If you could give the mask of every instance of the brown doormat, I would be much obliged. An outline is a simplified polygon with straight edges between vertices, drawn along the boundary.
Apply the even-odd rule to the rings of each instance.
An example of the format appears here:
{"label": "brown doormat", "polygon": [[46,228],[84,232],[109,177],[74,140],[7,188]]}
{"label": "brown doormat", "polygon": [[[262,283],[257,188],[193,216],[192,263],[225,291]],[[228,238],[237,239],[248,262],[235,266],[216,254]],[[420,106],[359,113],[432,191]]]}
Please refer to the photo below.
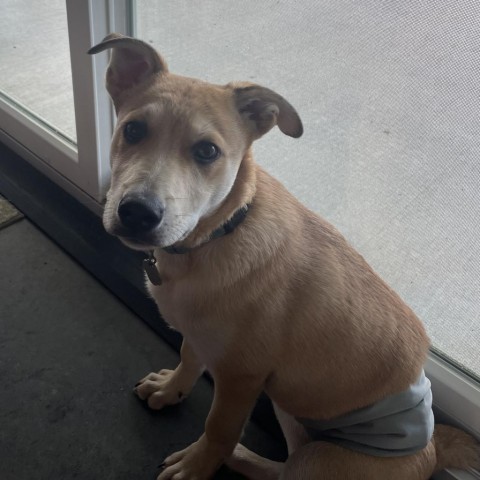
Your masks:
{"label": "brown doormat", "polygon": [[19,211],[10,203],[4,198],[5,197],[0,196],[0,229],[4,228],[19,220],[25,216]]}

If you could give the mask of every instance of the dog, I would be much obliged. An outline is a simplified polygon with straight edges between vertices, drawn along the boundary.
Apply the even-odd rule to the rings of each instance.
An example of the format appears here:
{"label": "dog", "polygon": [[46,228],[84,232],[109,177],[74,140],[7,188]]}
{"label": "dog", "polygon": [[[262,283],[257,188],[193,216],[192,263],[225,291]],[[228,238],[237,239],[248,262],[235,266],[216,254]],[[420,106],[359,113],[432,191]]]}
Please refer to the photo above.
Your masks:
{"label": "dog", "polygon": [[[145,269],[147,287],[167,322],[184,336],[178,368],[147,374],[134,390],[153,410],[181,402],[206,369],[214,379],[214,398],[203,435],[194,444],[166,458],[157,480],[201,480],[211,478],[223,463],[251,479],[427,480],[433,473],[447,467],[467,468],[479,465],[479,449],[473,437],[453,427],[437,425],[434,433],[430,385],[422,370],[430,344],[424,328],[414,313],[330,224],[306,208],[252,159],[251,143],[276,126],[289,137],[300,138],[304,130],[298,113],[282,96],[265,87],[245,82],[216,85],[170,73],[165,61],[149,44],[113,33],[89,51],[91,55],[111,48],[112,52],[105,80],[118,117],[111,148],[112,177],[103,217],[105,229],[132,249],[146,252]],[[264,459],[238,443],[256,400],[263,391],[270,397],[286,440],[289,456],[285,463]]]}

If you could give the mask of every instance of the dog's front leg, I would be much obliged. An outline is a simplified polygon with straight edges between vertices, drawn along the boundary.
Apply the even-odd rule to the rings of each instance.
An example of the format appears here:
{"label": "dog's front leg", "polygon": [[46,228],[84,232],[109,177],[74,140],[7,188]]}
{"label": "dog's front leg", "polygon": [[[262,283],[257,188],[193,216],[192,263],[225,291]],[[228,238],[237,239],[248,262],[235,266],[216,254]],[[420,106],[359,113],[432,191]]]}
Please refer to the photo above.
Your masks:
{"label": "dog's front leg", "polygon": [[175,370],[170,370],[164,369],[157,373],[151,373],[138,382],[134,390],[137,395],[143,400],[147,400],[149,407],[158,410],[167,405],[172,405],[180,402],[189,394],[198,379],[205,369],[204,365],[199,360],[188,343],[184,338],[181,349],[181,361]]}
{"label": "dog's front leg", "polygon": [[215,390],[213,403],[205,425],[205,433],[194,443],[182,451],[174,453],[165,460],[165,469],[159,476],[157,480],[169,480],[173,478],[180,478],[184,480],[205,480],[210,478],[221,465],[226,458],[230,456],[241,436],[243,428],[258,396],[263,389],[264,379],[241,376],[229,376],[227,372],[220,376],[214,375],[215,385]]}

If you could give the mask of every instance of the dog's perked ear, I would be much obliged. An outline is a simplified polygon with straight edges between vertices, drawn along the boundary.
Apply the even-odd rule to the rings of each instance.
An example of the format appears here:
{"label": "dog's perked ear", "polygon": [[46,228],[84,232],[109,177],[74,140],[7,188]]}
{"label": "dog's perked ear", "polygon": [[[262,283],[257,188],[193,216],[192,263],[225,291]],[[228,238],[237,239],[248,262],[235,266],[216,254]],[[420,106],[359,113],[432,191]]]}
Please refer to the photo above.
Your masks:
{"label": "dog's perked ear", "polygon": [[267,88],[258,85],[250,84],[243,86],[239,86],[239,84],[233,84],[234,90],[235,102],[238,110],[247,123],[255,138],[259,138],[266,133],[273,127],[277,125],[282,132],[287,135],[296,138],[300,137],[303,133],[303,126],[300,118],[294,107],[281,96],[275,92]]}
{"label": "dog's perked ear", "polygon": [[101,43],[91,48],[87,54],[95,54],[108,49],[113,49],[106,75],[106,85],[109,93],[115,103],[120,95],[125,91],[144,82],[152,76],[162,72],[169,72],[165,62],[155,49],[148,44],[140,40],[125,36],[113,32],[103,39]]}

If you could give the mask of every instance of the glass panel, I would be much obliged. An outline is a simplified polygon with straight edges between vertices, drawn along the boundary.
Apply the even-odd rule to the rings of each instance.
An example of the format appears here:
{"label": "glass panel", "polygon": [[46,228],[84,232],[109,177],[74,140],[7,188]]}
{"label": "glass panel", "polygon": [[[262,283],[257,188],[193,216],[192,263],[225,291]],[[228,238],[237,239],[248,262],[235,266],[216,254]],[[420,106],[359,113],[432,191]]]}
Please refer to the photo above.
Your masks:
{"label": "glass panel", "polygon": [[21,0],[2,0],[2,14],[0,18],[0,92],[19,106],[21,111],[36,118],[53,130],[75,142],[76,136],[74,112],[66,11],[64,0],[43,0],[39,1]]}
{"label": "glass panel", "polygon": [[256,160],[287,185],[305,204],[334,223],[374,267],[413,308],[426,325],[436,349],[471,373],[480,375],[480,166],[478,71],[480,2],[467,0],[385,2],[380,0],[318,2],[314,0],[299,2],[268,0],[177,2],[137,0],[137,36],[153,44],[164,54],[173,72],[218,83],[244,79],[262,84],[282,93],[297,109],[304,120],[305,134],[299,141],[282,136],[277,129],[255,145]]}

